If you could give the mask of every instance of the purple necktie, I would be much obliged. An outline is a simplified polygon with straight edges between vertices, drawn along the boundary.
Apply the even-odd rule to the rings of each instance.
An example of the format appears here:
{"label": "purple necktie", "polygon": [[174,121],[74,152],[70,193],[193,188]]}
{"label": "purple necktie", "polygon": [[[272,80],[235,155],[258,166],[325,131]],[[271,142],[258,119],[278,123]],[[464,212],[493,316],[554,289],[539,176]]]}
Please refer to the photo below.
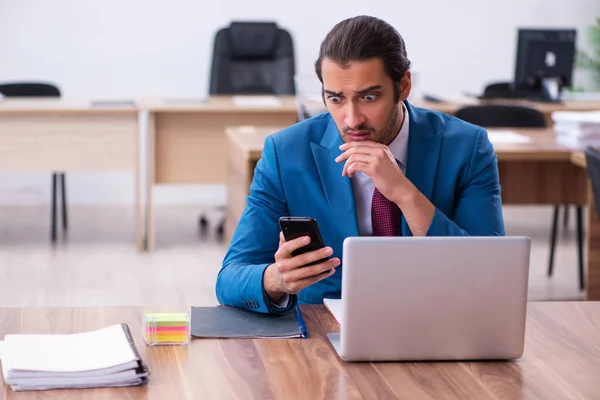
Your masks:
{"label": "purple necktie", "polygon": [[371,209],[371,214],[372,232],[373,236],[401,236],[401,211],[397,205],[382,195],[376,187],[373,194]]}

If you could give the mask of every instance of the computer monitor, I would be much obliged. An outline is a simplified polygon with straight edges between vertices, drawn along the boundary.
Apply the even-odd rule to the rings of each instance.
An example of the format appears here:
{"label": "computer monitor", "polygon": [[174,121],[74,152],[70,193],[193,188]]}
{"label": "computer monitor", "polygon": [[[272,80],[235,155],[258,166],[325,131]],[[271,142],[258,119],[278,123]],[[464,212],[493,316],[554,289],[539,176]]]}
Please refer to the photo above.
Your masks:
{"label": "computer monitor", "polygon": [[515,88],[531,91],[533,100],[551,102],[558,102],[563,88],[572,86],[572,77],[575,60],[576,43],[576,29],[518,29],[518,43],[515,73]]}

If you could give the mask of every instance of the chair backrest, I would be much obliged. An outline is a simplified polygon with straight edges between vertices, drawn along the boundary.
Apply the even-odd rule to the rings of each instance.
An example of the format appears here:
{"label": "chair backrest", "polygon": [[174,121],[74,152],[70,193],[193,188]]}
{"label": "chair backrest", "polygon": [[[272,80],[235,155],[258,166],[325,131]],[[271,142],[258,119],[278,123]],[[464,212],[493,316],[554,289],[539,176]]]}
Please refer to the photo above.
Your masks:
{"label": "chair backrest", "polygon": [[60,97],[61,95],[60,90],[56,86],[47,83],[31,82],[16,82],[10,83],[0,84],[0,93],[6,97]]}
{"label": "chair backrest", "polygon": [[482,99],[534,99],[540,96],[539,91],[536,91],[531,88],[524,86],[515,86],[513,82],[496,82],[487,85],[484,89],[483,94],[479,97]]}
{"label": "chair backrest", "polygon": [[215,36],[209,94],[219,95],[252,94],[261,95],[295,95],[294,77],[295,73],[295,63],[293,42],[290,34],[286,30],[279,28],[274,22],[232,22],[229,27],[220,29]]}
{"label": "chair backrest", "polygon": [[510,127],[533,128],[541,128],[546,127],[546,121],[542,113],[534,109],[520,106],[498,105],[482,105],[478,106],[468,106],[461,109],[456,112],[456,117],[471,123],[484,127]]}
{"label": "chair backrest", "polygon": [[590,183],[592,190],[593,195],[596,206],[596,215],[599,220],[600,218],[600,153],[594,149],[590,147],[585,149],[585,154],[588,174]]}
{"label": "chair backrest", "polygon": [[513,90],[511,82],[495,82],[497,83],[488,84],[484,89],[482,98],[510,98],[513,94]]}

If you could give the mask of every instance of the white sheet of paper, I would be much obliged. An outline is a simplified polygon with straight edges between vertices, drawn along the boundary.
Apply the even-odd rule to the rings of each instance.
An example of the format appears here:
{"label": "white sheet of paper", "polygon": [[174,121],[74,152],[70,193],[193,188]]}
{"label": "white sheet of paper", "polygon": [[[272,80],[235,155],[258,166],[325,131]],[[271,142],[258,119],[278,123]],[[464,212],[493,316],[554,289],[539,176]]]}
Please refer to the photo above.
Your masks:
{"label": "white sheet of paper", "polygon": [[282,104],[282,100],[275,96],[252,96],[238,95],[232,97],[233,104],[237,106],[260,107],[280,107]]}
{"label": "white sheet of paper", "polygon": [[342,300],[340,299],[324,299],[323,301],[325,306],[329,310],[336,320],[341,327],[342,325]]}
{"label": "white sheet of paper", "polygon": [[4,344],[4,342],[2,341],[0,341],[0,361],[2,358],[2,352]]}
{"label": "white sheet of paper", "polygon": [[503,143],[514,144],[530,143],[533,141],[528,137],[509,130],[488,130],[488,136],[492,144],[505,144]]}
{"label": "white sheet of paper", "polygon": [[7,369],[28,371],[61,372],[93,371],[124,364],[135,360],[135,356],[120,325],[115,325],[93,331],[66,335],[54,334],[10,334],[5,336],[3,352],[6,357],[5,361],[10,361],[10,366],[3,362],[3,370]]}

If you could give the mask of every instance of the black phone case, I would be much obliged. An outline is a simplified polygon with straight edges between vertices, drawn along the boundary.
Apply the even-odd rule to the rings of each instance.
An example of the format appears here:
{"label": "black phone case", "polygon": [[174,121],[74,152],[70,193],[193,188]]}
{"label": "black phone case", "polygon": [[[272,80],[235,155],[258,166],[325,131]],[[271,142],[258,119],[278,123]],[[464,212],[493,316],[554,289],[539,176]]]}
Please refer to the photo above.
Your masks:
{"label": "black phone case", "polygon": [[[319,249],[325,247],[324,243],[322,239],[318,225],[315,219],[310,217],[282,217],[279,221],[280,228],[284,235],[285,240],[289,241],[302,236],[308,236],[312,239],[309,244],[292,252],[292,256],[295,256]],[[327,258],[322,259],[305,265],[306,266],[317,264],[326,260]]]}

